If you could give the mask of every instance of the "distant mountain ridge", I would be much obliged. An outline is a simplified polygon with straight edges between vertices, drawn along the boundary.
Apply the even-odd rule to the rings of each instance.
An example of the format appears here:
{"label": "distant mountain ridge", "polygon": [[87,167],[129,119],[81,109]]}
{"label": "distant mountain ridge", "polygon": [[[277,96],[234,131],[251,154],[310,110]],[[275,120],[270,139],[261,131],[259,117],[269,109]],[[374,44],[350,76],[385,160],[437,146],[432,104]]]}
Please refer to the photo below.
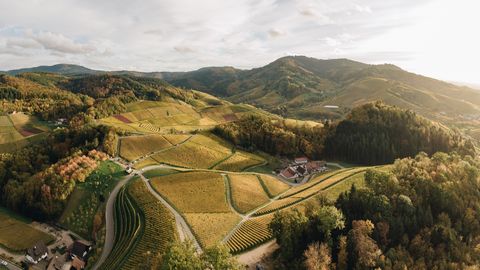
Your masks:
{"label": "distant mountain ridge", "polygon": [[127,75],[141,77],[149,77],[162,79],[175,86],[194,89],[218,96],[237,103],[248,103],[284,116],[316,120],[338,118],[342,116],[353,107],[377,100],[381,100],[388,104],[415,111],[423,116],[446,123],[470,120],[480,118],[480,92],[475,90],[408,72],[391,64],[372,65],[346,59],[323,60],[302,56],[287,56],[276,60],[265,66],[248,70],[237,69],[233,67],[207,67],[187,72],[147,72],[125,71],[101,71],[89,69],[81,66],[64,64],[7,71],[12,75],[24,72],[51,72],[69,75],[76,74],[98,74]]}

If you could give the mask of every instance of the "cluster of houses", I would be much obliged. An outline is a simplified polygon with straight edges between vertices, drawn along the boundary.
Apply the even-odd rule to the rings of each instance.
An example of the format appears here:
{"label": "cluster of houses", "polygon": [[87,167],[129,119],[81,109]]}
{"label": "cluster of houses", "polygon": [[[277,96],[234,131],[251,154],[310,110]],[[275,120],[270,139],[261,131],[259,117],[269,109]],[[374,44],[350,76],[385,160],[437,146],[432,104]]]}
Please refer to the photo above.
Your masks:
{"label": "cluster of houses", "polygon": [[296,180],[305,177],[313,173],[327,171],[326,161],[311,161],[306,157],[299,157],[294,159],[294,162],[280,172],[280,176],[287,179],[294,179]]}
{"label": "cluster of houses", "polygon": [[49,258],[49,251],[47,246],[42,242],[37,243],[26,251],[25,257],[28,264],[33,265],[32,269],[65,270],[81,270],[85,268],[88,254],[93,247],[88,242],[80,240],[76,240],[71,246],[65,254],[57,254],[51,258]]}

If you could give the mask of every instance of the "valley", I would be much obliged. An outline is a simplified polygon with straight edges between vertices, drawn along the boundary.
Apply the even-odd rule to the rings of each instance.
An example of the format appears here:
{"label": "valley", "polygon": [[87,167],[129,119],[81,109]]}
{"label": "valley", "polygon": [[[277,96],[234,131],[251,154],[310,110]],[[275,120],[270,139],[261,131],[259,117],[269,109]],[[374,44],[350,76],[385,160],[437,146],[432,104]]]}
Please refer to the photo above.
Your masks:
{"label": "valley", "polygon": [[[0,234],[0,246],[19,264],[25,259],[21,251],[44,241],[51,249],[43,264],[73,264],[74,260],[61,252],[73,252],[73,242],[89,243],[89,251],[79,261],[89,269],[144,269],[155,268],[167,261],[173,250],[185,248],[196,258],[220,251],[253,267],[261,261],[261,254],[268,248],[270,259],[298,259],[309,234],[322,241],[341,241],[340,237],[351,237],[354,222],[364,217],[376,221],[375,226],[380,230],[386,221],[394,227],[393,220],[402,226],[392,231],[392,241],[400,245],[400,234],[408,238],[405,227],[412,226],[416,229],[431,226],[430,220],[418,220],[418,227],[399,221],[397,216],[417,215],[409,206],[423,201],[415,197],[405,198],[402,190],[438,188],[421,184],[400,188],[396,177],[403,179],[414,173],[407,170],[426,164],[446,174],[454,171],[461,176],[476,156],[476,141],[444,120],[464,115],[463,109],[476,114],[475,97],[472,93],[470,108],[441,92],[454,89],[439,82],[428,81],[442,89],[419,100],[417,90],[385,78],[359,76],[364,73],[409,81],[418,86],[425,81],[392,67],[374,67],[346,60],[321,62],[296,57],[280,59],[264,68],[247,71],[229,70],[239,89],[225,86],[226,92],[219,94],[196,84],[204,93],[180,83],[193,81],[177,74],[162,74],[168,82],[142,74],[137,75],[93,72],[87,74],[19,73],[14,76],[0,75],[0,87],[4,94],[0,125],[4,128],[0,143],[0,187],[2,191],[2,205],[11,209],[5,214],[7,225],[16,222],[12,214],[27,216],[74,239],[64,246],[49,240],[53,236],[32,230],[30,243],[14,242]],[[286,68],[290,80],[303,80],[304,86],[285,85],[271,79],[267,88],[256,85],[269,76],[282,75]],[[435,219],[450,208],[441,201],[439,208],[422,205],[427,217],[435,210]],[[434,117],[441,102],[453,104],[442,120]],[[17,227],[4,226],[10,236],[19,237],[19,229],[29,225],[24,224]],[[456,89],[458,98],[471,94],[468,89]],[[447,170],[444,164],[450,161],[464,165]],[[433,185],[447,180],[436,174],[422,174],[439,178]],[[381,185],[387,185],[402,195],[393,195]],[[278,253],[273,254],[272,239],[278,244]],[[291,167],[295,167],[294,175],[283,174]],[[376,230],[374,237],[381,243],[381,232]],[[298,245],[291,254],[286,253],[290,245]],[[252,76],[250,83],[235,81]],[[355,98],[354,91],[362,92],[362,99]],[[291,230],[287,226],[299,226],[299,231]],[[381,97],[385,102],[374,101],[373,97]],[[303,76],[298,75],[296,70],[300,65]],[[390,96],[382,96],[386,87]],[[253,87],[252,92],[242,87]],[[275,91],[266,91],[271,86]]]}

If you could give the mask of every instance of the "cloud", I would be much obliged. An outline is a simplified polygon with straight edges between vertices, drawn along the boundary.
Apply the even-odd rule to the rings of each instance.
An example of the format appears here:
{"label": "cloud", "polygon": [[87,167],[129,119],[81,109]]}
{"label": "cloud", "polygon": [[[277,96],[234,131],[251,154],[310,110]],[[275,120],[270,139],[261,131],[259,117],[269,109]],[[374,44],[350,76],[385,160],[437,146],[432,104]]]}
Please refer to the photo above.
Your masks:
{"label": "cloud", "polygon": [[93,45],[87,44],[77,42],[61,34],[51,32],[47,31],[43,31],[36,33],[32,31],[27,31],[27,36],[41,45],[46,49],[59,53],[74,54],[85,54],[93,52],[97,49]]}
{"label": "cloud", "polygon": [[275,38],[281,36],[286,34],[282,31],[278,29],[274,28],[273,28],[269,30],[268,33],[270,37]]}
{"label": "cloud", "polygon": [[[115,0],[81,0],[23,0],[19,1],[0,1],[0,70],[63,62],[86,65],[92,68],[107,68],[116,69],[135,68],[143,71],[182,70],[192,70],[203,66],[228,65],[245,68],[258,67],[288,54],[299,54],[319,58],[347,57],[372,63],[383,62],[408,63],[407,67],[419,73],[437,67],[443,67],[438,73],[448,74],[447,69],[453,69],[452,65],[431,64],[433,60],[440,61],[446,52],[451,52],[449,59],[456,58],[478,63],[478,42],[471,42],[475,37],[473,27],[480,24],[479,17],[474,14],[480,4],[472,0],[459,5],[447,0],[418,0],[414,1],[396,0],[242,0],[235,1],[213,0],[196,1],[186,0],[145,0],[141,1]],[[452,72],[474,75],[459,69]],[[422,63],[414,57],[425,55]],[[434,15],[443,9],[447,15]],[[455,53],[460,53],[463,57],[455,57]],[[445,41],[446,36],[456,36]]]}
{"label": "cloud", "polygon": [[196,51],[190,47],[186,46],[176,46],[175,45],[174,50],[180,53],[192,53]]}

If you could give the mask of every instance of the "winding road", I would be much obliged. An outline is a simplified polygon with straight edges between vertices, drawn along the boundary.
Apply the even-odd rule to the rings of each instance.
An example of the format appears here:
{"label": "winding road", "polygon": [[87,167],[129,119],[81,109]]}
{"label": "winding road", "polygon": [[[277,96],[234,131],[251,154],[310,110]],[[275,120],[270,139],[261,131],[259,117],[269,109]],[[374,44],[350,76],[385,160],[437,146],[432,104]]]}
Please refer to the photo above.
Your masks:
{"label": "winding road", "polygon": [[[102,254],[95,264],[92,269],[95,270],[101,266],[108,256],[113,248],[115,237],[114,233],[115,229],[114,224],[114,214],[113,216],[114,208],[114,204],[119,191],[135,174],[131,174],[126,176],[120,180],[110,194],[107,201],[106,206],[105,214],[106,226],[106,234],[104,246],[102,250]],[[115,162],[123,167],[124,165],[118,162]]]}
{"label": "winding road", "polygon": [[[184,241],[188,240],[192,242],[196,248],[198,254],[202,253],[202,249],[199,243],[183,216],[152,187],[150,180],[143,175],[143,173],[151,170],[163,168],[174,169],[180,171],[205,171],[221,173],[225,181],[227,199],[230,206],[235,213],[239,214],[242,219],[224,238],[222,242],[226,242],[237,229],[256,212],[260,209],[268,205],[280,197],[283,193],[276,196],[267,203],[253,210],[249,213],[245,214],[238,213],[232,204],[230,194],[228,180],[225,175],[232,172],[212,169],[196,169],[184,168],[163,164],[144,167],[146,168],[135,170],[130,174],[121,179],[112,191],[107,201],[105,219],[106,217],[106,236],[104,246],[100,257],[92,269],[97,270],[104,262],[112,250],[115,242],[114,228],[114,203],[121,188],[131,179],[137,175],[141,177],[150,193],[156,198],[174,215],[176,225],[180,240]],[[118,157],[110,159],[126,169],[129,162]],[[305,179],[300,183],[292,183],[279,177],[275,177],[279,180],[291,186],[299,186],[310,179]],[[159,152],[165,151],[165,149],[151,153],[136,160],[137,162],[149,157]],[[253,172],[234,172],[237,174],[260,174]],[[344,168],[339,163],[328,163],[340,168]],[[175,147],[184,143],[193,137],[193,135],[186,140],[172,147]]]}

